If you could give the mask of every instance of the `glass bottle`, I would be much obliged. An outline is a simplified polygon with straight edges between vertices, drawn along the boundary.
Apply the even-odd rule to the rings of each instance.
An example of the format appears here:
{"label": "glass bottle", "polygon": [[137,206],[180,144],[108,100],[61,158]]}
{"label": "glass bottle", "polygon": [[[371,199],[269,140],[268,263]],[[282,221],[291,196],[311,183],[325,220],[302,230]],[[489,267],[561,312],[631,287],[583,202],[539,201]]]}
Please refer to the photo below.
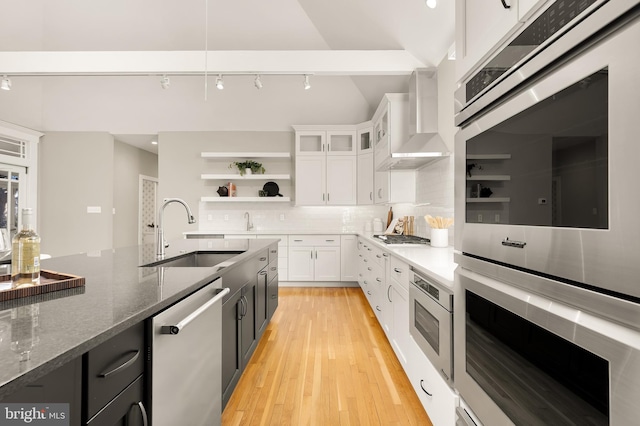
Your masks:
{"label": "glass bottle", "polygon": [[40,237],[36,232],[32,223],[33,215],[33,208],[24,208],[22,211],[22,230],[16,234],[12,241],[12,261],[11,266],[12,288],[17,288],[39,284],[40,280]]}

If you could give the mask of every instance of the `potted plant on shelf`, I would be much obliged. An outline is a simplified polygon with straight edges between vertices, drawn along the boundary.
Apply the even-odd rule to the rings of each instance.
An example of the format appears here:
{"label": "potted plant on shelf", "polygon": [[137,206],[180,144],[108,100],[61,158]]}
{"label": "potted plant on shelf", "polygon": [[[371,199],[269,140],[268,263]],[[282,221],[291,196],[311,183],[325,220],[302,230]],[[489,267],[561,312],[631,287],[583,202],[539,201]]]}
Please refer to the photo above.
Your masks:
{"label": "potted plant on shelf", "polygon": [[241,177],[245,174],[262,174],[266,171],[262,164],[253,160],[248,160],[240,162],[236,161],[228,165],[231,170],[235,166],[239,170]]}

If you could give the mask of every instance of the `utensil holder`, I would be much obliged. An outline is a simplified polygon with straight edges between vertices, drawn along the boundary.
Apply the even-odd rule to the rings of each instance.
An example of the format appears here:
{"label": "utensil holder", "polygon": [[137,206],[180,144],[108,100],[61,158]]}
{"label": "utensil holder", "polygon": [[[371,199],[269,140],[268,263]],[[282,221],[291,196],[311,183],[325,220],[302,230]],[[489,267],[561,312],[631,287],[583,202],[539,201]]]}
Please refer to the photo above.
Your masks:
{"label": "utensil holder", "polygon": [[433,228],[435,229],[431,229],[430,242],[431,247],[448,247],[448,229],[437,229]]}

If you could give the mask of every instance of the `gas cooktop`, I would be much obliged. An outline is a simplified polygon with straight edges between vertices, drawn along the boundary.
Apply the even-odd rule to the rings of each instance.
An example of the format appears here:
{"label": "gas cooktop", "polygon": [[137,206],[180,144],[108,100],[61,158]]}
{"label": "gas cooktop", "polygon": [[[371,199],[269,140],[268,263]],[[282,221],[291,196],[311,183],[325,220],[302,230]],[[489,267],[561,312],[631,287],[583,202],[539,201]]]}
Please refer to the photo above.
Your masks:
{"label": "gas cooktop", "polygon": [[388,245],[413,245],[418,244],[427,245],[430,243],[430,239],[420,237],[411,235],[397,235],[374,235],[373,237],[378,240]]}

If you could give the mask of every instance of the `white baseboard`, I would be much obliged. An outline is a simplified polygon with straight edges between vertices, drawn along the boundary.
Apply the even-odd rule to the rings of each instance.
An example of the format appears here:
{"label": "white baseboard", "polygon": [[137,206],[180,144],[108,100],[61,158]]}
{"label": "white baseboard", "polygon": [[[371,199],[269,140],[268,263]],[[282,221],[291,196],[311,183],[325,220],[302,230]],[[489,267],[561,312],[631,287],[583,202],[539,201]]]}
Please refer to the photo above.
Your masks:
{"label": "white baseboard", "polygon": [[354,281],[345,282],[341,281],[334,281],[330,282],[322,281],[279,281],[279,287],[338,287],[357,287],[359,286],[358,282]]}

